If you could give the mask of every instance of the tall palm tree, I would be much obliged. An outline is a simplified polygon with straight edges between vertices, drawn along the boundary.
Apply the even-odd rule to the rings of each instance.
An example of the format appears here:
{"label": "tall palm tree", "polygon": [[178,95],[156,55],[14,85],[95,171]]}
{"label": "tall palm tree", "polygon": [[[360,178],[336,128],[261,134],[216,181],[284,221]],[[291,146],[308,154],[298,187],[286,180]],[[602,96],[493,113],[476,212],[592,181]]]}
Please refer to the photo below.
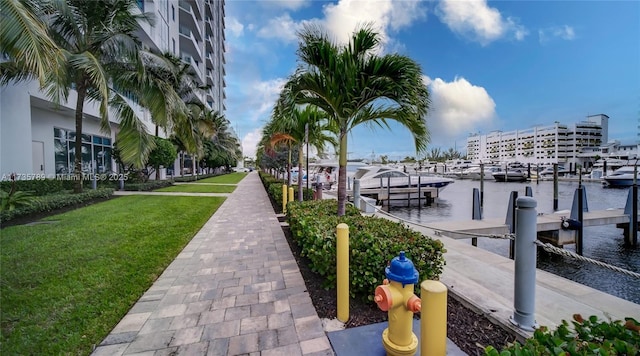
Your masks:
{"label": "tall palm tree", "polygon": [[[279,137],[292,143],[297,145],[298,151],[298,197],[299,201],[303,201],[303,186],[301,181],[303,156],[304,152],[303,147],[307,138],[308,144],[315,148],[320,153],[322,153],[327,143],[337,146],[337,142],[329,124],[328,118],[325,112],[312,105],[308,105],[303,108],[295,106],[292,110],[282,106],[276,106],[273,117],[275,129],[280,134],[272,137],[272,142],[277,142]],[[288,95],[284,90],[282,95]]]}
{"label": "tall palm tree", "polygon": [[[39,25],[33,28],[24,24],[23,28],[37,29],[42,24],[46,24],[47,36],[37,39],[33,35],[21,41],[15,41],[10,36],[7,41],[11,44],[9,55],[16,49],[38,48],[13,57],[12,69],[0,72],[4,82],[12,80],[24,80],[36,75],[49,96],[56,102],[67,99],[71,88],[77,92],[75,111],[75,150],[74,169],[77,175],[82,173],[82,140],[84,105],[86,101],[99,102],[100,124],[102,132],[111,132],[107,108],[112,108],[120,118],[118,137],[124,158],[145,157],[153,148],[153,142],[147,133],[144,125],[136,115],[123,95],[110,86],[114,68],[119,68],[121,63],[138,64],[139,43],[134,35],[141,22],[150,21],[148,14],[133,13],[136,6],[135,0],[93,0],[39,1],[23,0],[25,12],[11,12],[2,20],[12,26],[6,33],[12,33],[21,27],[14,25],[29,12],[28,18],[38,18]],[[51,49],[47,37],[54,43],[53,53],[61,53],[46,68],[52,68],[50,74],[40,75],[42,62],[48,57],[39,58],[37,54]],[[34,65],[17,64],[29,56],[33,56]],[[77,179],[74,192],[82,192],[82,179]],[[133,161],[137,166],[142,164],[142,159]],[[11,7],[2,2],[3,10]]]}
{"label": "tall palm tree", "polygon": [[427,89],[423,82],[420,65],[410,58],[399,54],[388,54],[380,56],[375,53],[381,37],[368,24],[354,32],[348,44],[338,45],[332,42],[326,33],[317,26],[307,25],[299,34],[300,42],[298,52],[302,65],[285,85],[285,89],[298,94],[290,97],[288,105],[299,104],[310,104],[318,107],[328,115],[330,124],[337,128],[339,143],[338,215],[344,215],[346,200],[347,136],[354,127],[362,124],[374,127],[389,127],[388,120],[394,120],[407,128],[412,133],[417,152],[424,151],[429,140],[429,135],[424,118],[429,108],[429,97]]}

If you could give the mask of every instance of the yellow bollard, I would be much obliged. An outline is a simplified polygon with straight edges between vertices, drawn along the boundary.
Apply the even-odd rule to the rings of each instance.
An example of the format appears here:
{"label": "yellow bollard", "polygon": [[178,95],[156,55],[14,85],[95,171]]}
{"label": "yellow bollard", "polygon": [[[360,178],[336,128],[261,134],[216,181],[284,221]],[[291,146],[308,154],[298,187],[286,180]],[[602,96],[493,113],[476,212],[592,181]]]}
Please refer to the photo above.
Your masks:
{"label": "yellow bollard", "polygon": [[288,200],[290,202],[294,200],[294,189],[293,187],[289,187]]}
{"label": "yellow bollard", "polygon": [[420,338],[421,342],[421,356],[433,356],[446,355],[447,319],[447,287],[439,281],[427,280],[421,283],[421,297],[422,309]]}
{"label": "yellow bollard", "polygon": [[286,214],[287,194],[287,185],[285,184],[283,184],[282,189],[282,208],[283,214]]}
{"label": "yellow bollard", "polygon": [[337,225],[337,238],[336,242],[337,275],[337,319],[345,324],[349,318],[349,229],[348,225],[342,223]]}

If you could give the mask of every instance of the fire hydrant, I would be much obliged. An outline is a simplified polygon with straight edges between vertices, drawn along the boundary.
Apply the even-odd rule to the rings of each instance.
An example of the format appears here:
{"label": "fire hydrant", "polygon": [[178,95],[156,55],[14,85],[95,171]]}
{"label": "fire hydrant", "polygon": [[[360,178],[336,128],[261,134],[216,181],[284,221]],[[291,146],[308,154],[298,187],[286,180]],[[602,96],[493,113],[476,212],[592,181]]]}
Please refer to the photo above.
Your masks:
{"label": "fire hydrant", "polygon": [[405,257],[405,252],[401,251],[399,256],[392,259],[389,266],[385,268],[385,279],[382,285],[376,287],[374,300],[382,311],[388,311],[388,327],[384,330],[382,335],[383,345],[388,355],[396,356],[405,355],[413,355],[417,352],[418,342],[417,336],[412,332],[413,322],[413,314],[421,310],[421,300],[413,293],[414,284],[418,282],[419,275],[412,262]]}

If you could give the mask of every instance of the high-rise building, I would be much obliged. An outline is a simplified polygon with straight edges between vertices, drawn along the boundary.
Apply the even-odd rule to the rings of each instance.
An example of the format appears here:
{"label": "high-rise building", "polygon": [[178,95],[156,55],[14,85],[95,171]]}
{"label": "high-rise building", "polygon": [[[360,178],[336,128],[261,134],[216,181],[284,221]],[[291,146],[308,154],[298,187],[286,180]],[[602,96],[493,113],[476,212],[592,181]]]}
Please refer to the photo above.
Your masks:
{"label": "high-rise building", "polygon": [[[38,82],[33,81],[0,86],[0,174],[5,175],[12,173],[30,175],[34,174],[49,176],[73,171],[75,130],[74,110],[76,101],[75,91],[71,91],[68,101],[57,106],[49,100],[46,94],[39,90]],[[191,71],[202,85],[209,85],[200,98],[210,109],[225,113],[225,22],[225,0],[137,0],[138,11],[152,13],[154,18],[153,24],[144,23],[138,36],[146,48],[162,52],[170,52],[181,58],[183,62],[191,64]],[[106,134],[100,130],[98,106],[87,101],[84,108],[82,161],[83,171],[101,173],[117,171],[112,156],[112,150],[119,119],[114,114],[110,114],[111,133]],[[150,134],[155,130],[148,112],[138,107],[137,114],[142,118]]]}

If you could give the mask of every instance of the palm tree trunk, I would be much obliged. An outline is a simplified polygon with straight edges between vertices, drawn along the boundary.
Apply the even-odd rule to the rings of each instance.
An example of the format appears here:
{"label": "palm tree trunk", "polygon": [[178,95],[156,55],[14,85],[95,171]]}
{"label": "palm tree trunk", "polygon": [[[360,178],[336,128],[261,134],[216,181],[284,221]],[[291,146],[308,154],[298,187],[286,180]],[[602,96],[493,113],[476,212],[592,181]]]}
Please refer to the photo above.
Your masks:
{"label": "palm tree trunk", "polygon": [[303,195],[302,174],[302,167],[303,163],[302,163],[304,158],[303,155],[303,143],[301,143],[299,147],[299,152],[298,157],[299,155],[298,170],[298,201],[301,202],[303,201]]}
{"label": "palm tree trunk", "polygon": [[84,100],[86,96],[86,91],[87,91],[85,79],[83,77],[77,84],[77,98],[75,114],[75,132],[76,130],[75,145],[74,170],[75,183],[74,184],[74,193],[82,193],[83,189],[82,164],[82,139],[83,117]]}
{"label": "palm tree trunk", "polygon": [[292,151],[292,147],[290,143],[289,144],[288,156],[287,171],[287,177],[288,187],[291,187],[292,183],[291,174],[291,165],[292,158],[291,160]]}
{"label": "palm tree trunk", "polygon": [[346,189],[347,171],[346,167],[347,163],[347,132],[341,132],[340,137],[339,169],[338,184],[338,208],[337,215],[342,217],[345,213],[346,203]]}

